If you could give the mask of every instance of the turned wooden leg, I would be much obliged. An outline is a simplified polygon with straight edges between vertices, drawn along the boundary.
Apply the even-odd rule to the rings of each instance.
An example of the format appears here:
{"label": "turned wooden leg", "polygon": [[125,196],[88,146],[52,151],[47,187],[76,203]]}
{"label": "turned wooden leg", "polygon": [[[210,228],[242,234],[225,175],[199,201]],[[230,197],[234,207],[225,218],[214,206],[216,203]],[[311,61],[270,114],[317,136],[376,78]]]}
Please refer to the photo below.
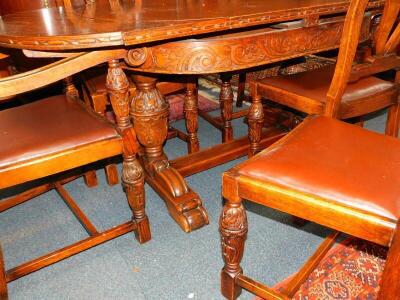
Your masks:
{"label": "turned wooden leg", "polygon": [[129,111],[130,110],[128,93],[129,83],[125,74],[119,64],[118,60],[113,60],[109,62],[107,78],[107,88],[114,113],[115,112],[117,124],[123,136],[123,156],[122,181],[128,200],[130,206],[133,212],[133,221],[137,223],[136,237],[141,244],[151,239],[151,233],[148,218],[145,213],[144,175],[143,170],[136,158],[138,150],[138,145],[135,132],[131,123]]}
{"label": "turned wooden leg", "polygon": [[397,137],[398,137],[399,128],[400,124],[400,103],[398,103],[391,106],[388,111],[387,121],[386,125],[385,134],[390,136]]}
{"label": "turned wooden leg", "polygon": [[240,73],[239,76],[238,88],[237,92],[236,107],[242,107],[245,95],[245,89],[246,77],[246,73]]}
{"label": "turned wooden leg", "polygon": [[133,75],[133,79],[138,90],[132,100],[131,113],[135,130],[137,134],[139,142],[143,147],[143,154],[141,157],[146,173],[146,180],[160,195],[164,199],[170,214],[186,233],[201,227],[209,222],[207,213],[203,207],[199,197],[186,183],[183,177],[179,174],[177,170],[171,167],[166,156],[163,151],[163,144],[167,137],[168,131],[168,104],[156,86],[157,79],[149,76]]}
{"label": "turned wooden leg", "polygon": [[98,185],[98,181],[97,177],[96,172],[95,170],[89,170],[91,171],[86,171],[84,174],[84,181],[86,185],[86,186],[90,187],[94,187]]}
{"label": "turned wooden leg", "polygon": [[222,81],[220,95],[220,101],[221,115],[223,123],[222,142],[227,142],[233,140],[233,130],[231,122],[232,121],[233,105],[233,93],[230,81],[231,81],[232,75],[228,73],[224,73],[220,75]]}
{"label": "turned wooden leg", "polygon": [[8,298],[7,288],[7,284],[5,274],[5,269],[3,256],[1,246],[0,248],[0,300],[7,300]]}
{"label": "turned wooden leg", "polygon": [[232,201],[227,199],[220,218],[220,230],[221,238],[222,254],[224,261],[224,266],[221,272],[221,291],[224,297],[230,300],[236,299],[241,293],[241,287],[234,283],[237,275],[243,273],[240,263],[242,259],[244,250],[245,240],[247,235],[248,227],[246,213],[241,201]]}
{"label": "turned wooden leg", "polygon": [[252,95],[252,102],[249,110],[248,117],[248,135],[250,142],[249,157],[254,155],[261,150],[260,142],[262,130],[264,122],[264,113],[261,98],[255,91]]}
{"label": "turned wooden leg", "polygon": [[198,128],[198,103],[196,77],[189,77],[188,79],[184,104],[184,108],[186,127],[188,134],[189,139],[188,144],[188,153],[191,153],[199,151],[199,142],[197,134]]}
{"label": "turned wooden leg", "polygon": [[111,185],[115,185],[119,183],[119,178],[117,166],[116,164],[109,163],[111,164],[107,164],[104,168],[107,181],[108,185],[113,186]]}
{"label": "turned wooden leg", "polygon": [[122,170],[122,181],[128,200],[130,206],[133,212],[133,219],[135,220],[138,227],[135,233],[137,240],[141,243],[147,242],[151,239],[151,235],[148,217],[145,213],[145,204],[144,181],[144,175],[143,170],[139,162],[134,155],[130,157],[124,158]]}

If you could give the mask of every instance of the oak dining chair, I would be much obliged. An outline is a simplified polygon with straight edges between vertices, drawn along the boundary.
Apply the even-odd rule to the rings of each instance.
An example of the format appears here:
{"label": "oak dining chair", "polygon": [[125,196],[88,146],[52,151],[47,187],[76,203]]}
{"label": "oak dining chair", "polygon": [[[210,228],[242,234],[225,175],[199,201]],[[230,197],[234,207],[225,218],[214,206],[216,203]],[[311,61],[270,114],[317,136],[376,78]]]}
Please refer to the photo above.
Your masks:
{"label": "oak dining chair", "polygon": [[[149,222],[145,212],[144,177],[142,168],[136,157],[138,145],[129,114],[128,90],[129,86],[128,80],[118,61],[126,55],[125,50],[111,50],[86,53],[66,54],[65,58],[35,70],[0,79],[0,99],[36,89],[63,79],[66,93],[0,111],[0,138],[2,142],[0,149],[0,190],[13,187],[39,179],[45,180],[45,185],[39,185],[18,195],[0,200],[0,213],[29,200],[36,196],[53,189],[58,193],[80,222],[88,233],[88,237],[71,245],[22,264],[6,271],[5,278],[9,282],[126,233],[134,231],[138,241],[143,244],[151,239]],[[122,171],[122,182],[132,214],[131,220],[103,231],[99,231],[62,185],[80,176],[76,168],[115,156],[121,154],[123,158]],[[116,124],[112,124],[89,109],[80,99],[71,76],[81,71],[100,64],[108,61],[107,88],[116,118]],[[4,289],[0,279],[0,288]]]}
{"label": "oak dining chair", "polygon": [[[400,280],[398,266],[400,259],[400,228],[399,224],[400,212],[400,141],[396,138],[369,131],[361,127],[324,116],[309,116],[298,126],[279,141],[248,160],[234,167],[223,174],[222,193],[226,201],[221,214],[220,225],[223,257],[225,264],[221,272],[221,292],[228,299],[236,299],[244,288],[265,299],[291,299],[335,242],[339,231],[343,233],[390,248],[383,275],[378,299],[386,300],[397,299],[400,294]],[[297,273],[278,291],[267,286],[245,275],[240,265],[243,256],[246,237],[249,228],[243,201],[250,201],[335,230],[322,243],[316,251]],[[364,0],[355,0],[351,5],[358,4]]]}
{"label": "oak dining chair", "polygon": [[386,127],[386,135],[397,136],[399,128],[400,106],[398,99],[398,87],[400,75],[397,71],[394,82],[385,81],[372,75],[392,69],[397,70],[400,65],[400,58],[397,54],[397,49],[400,41],[399,28],[396,22],[400,4],[395,1],[387,1],[379,25],[373,38],[373,44],[371,54],[364,57],[363,63],[355,62],[355,58],[364,16],[365,9],[347,11],[346,17],[336,64],[318,69],[293,75],[281,76],[250,81],[250,89],[253,102],[249,112],[255,116],[249,126],[249,135],[252,139],[250,155],[253,155],[260,150],[258,135],[252,133],[260,131],[258,123],[262,122],[261,99],[264,98],[308,114],[319,114],[341,119],[348,119],[361,117],[388,107],[388,115]]}

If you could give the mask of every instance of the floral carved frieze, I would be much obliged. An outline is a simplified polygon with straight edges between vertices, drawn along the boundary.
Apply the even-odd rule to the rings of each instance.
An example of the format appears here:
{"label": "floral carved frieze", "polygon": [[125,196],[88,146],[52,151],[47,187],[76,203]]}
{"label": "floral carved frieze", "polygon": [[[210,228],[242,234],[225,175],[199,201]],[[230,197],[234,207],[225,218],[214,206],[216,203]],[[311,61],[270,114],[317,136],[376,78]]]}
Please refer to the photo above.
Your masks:
{"label": "floral carved frieze", "polygon": [[[343,19],[323,20],[317,25],[308,27],[280,28],[276,29],[270,28],[248,32],[203,39],[179,41],[136,50],[134,59],[126,60],[133,70],[156,73],[195,74],[215,73],[238,70],[262,65],[287,59],[336,48],[339,46],[344,23]],[[366,16],[362,29],[360,40],[366,40],[369,36],[369,30],[370,18]]]}

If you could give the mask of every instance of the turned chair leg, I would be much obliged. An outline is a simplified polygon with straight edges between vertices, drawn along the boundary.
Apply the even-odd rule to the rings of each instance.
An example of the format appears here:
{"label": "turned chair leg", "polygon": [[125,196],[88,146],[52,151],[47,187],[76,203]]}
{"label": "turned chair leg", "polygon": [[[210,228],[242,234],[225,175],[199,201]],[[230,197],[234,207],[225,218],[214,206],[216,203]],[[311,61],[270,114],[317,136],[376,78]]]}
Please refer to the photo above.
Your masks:
{"label": "turned chair leg", "polygon": [[5,269],[3,256],[1,246],[0,248],[0,300],[7,300],[8,298],[7,288],[7,284],[5,276]]}
{"label": "turned chair leg", "polygon": [[187,145],[189,154],[199,151],[199,142],[197,134],[198,128],[198,105],[197,82],[197,78],[193,76],[188,78],[186,89],[186,93],[184,103],[184,107],[185,121],[186,127],[188,134],[188,138]]}
{"label": "turned chair leg", "polygon": [[390,136],[397,137],[398,137],[399,128],[400,124],[400,102],[393,105],[389,108],[388,113],[386,127],[385,134]]}
{"label": "turned chair leg", "polygon": [[92,170],[90,171],[86,171],[84,174],[84,181],[86,185],[86,186],[90,187],[94,187],[98,185],[98,181],[96,173],[96,171]]}
{"label": "turned chair leg", "polygon": [[132,218],[135,222],[137,226],[135,233],[137,240],[141,243],[145,243],[151,239],[151,235],[148,217],[145,213],[144,173],[142,168],[136,157],[139,147],[135,132],[132,125],[129,112],[130,112],[128,92],[129,84],[127,77],[122,69],[118,60],[113,60],[109,62],[107,78],[107,88],[112,107],[116,117],[117,125],[121,132],[123,137],[124,151],[123,155],[122,174],[122,183],[127,196],[128,202],[133,214]]}
{"label": "turned chair leg", "polygon": [[233,128],[231,123],[232,119],[233,107],[233,94],[232,87],[230,82],[232,78],[232,74],[228,73],[224,73],[220,75],[220,77],[222,82],[221,86],[220,97],[219,96],[221,111],[221,117],[223,121],[222,142],[224,143],[233,140]]}
{"label": "turned chair leg", "polygon": [[224,261],[224,266],[221,272],[221,291],[224,297],[230,300],[234,300],[241,294],[242,288],[234,282],[237,276],[237,275],[243,273],[240,263],[242,259],[244,250],[245,241],[247,234],[248,226],[246,213],[241,201],[226,199],[220,219],[220,232],[221,238],[222,254]]}
{"label": "turned chair leg", "polygon": [[261,141],[262,130],[264,122],[264,113],[261,96],[258,93],[256,84],[251,86],[251,91],[252,101],[247,118],[248,116],[248,137],[250,141],[250,145],[248,157],[252,157],[261,150],[260,140]]}
{"label": "turned chair leg", "polygon": [[136,158],[136,155],[131,157],[124,157],[123,166],[122,177],[122,181],[129,205],[133,213],[133,218],[137,225],[137,229],[135,232],[136,239],[142,244],[150,240],[151,238],[151,234],[149,222],[148,218],[145,212],[145,203],[144,180],[144,175],[143,170],[139,162]]}
{"label": "turned chair leg", "polygon": [[108,164],[104,167],[105,171],[106,178],[108,185],[112,186],[118,184],[119,182],[119,178],[117,166],[116,164],[111,163],[109,164]]}

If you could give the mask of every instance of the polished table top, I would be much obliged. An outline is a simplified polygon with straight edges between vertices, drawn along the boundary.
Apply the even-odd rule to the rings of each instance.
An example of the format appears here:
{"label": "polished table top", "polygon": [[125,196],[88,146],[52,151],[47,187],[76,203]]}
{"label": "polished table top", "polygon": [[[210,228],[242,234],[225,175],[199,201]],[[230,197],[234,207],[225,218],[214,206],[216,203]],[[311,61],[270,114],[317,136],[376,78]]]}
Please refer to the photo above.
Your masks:
{"label": "polished table top", "polygon": [[[125,1],[122,5],[119,1],[107,0],[97,0],[96,4],[91,4],[84,6],[49,8],[22,12],[0,17],[0,45],[7,47],[43,50],[79,49],[110,46],[133,45],[176,38],[185,38],[201,34],[290,20],[300,19],[306,16],[332,14],[346,11],[349,1],[337,0],[286,0],[276,1],[254,0],[211,0],[193,1],[175,0]],[[384,1],[373,0],[371,6],[381,6]]]}

